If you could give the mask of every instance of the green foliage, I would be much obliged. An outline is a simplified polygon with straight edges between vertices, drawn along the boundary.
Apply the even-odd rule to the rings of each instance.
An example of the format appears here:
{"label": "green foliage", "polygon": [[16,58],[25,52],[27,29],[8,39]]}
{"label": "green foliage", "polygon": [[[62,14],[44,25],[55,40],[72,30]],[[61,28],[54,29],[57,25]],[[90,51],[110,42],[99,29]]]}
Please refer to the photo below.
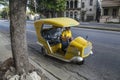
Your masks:
{"label": "green foliage", "polygon": [[55,8],[56,8],[56,11],[64,11],[65,10],[65,6],[66,0],[57,0],[56,4],[57,2],[57,4]]}
{"label": "green foliage", "polygon": [[9,12],[9,0],[0,0],[0,6],[3,5],[4,7],[1,12],[0,16],[3,18],[8,18]]}
{"label": "green foliage", "polygon": [[0,5],[9,6],[9,0],[0,0]]}
{"label": "green foliage", "polygon": [[3,10],[2,10],[0,15],[2,16],[0,17],[7,19],[9,15],[9,8],[8,7],[4,7]]}
{"label": "green foliage", "polygon": [[[40,13],[50,11],[56,11],[54,12],[64,11],[65,9],[65,4],[66,0],[36,0],[36,9],[38,13]],[[35,12],[35,3],[33,1],[35,0],[30,0],[28,6],[30,9],[31,10]]]}

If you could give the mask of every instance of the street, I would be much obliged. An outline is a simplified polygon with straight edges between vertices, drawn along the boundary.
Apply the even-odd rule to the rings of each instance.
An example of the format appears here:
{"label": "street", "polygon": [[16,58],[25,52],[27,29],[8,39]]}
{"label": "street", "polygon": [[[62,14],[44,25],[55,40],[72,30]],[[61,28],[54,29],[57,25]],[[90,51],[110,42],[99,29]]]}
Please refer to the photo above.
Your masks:
{"label": "street", "polygon": [[[85,64],[81,65],[79,65],[72,63],[68,63],[52,58],[47,56],[43,56],[40,50],[40,46],[36,44],[37,38],[36,39],[36,34],[34,28],[33,23],[27,22],[27,39],[29,50],[30,51],[31,51],[30,55],[31,59],[32,59],[41,66],[55,76],[59,73],[60,70],[62,72],[60,73],[66,72],[67,73],[67,74],[62,74],[60,76],[66,77],[69,75],[66,75],[69,74],[71,75],[71,78],[68,80],[78,80],[81,78],[83,78],[83,80],[120,80],[120,44],[120,32],[108,31],[88,29],[76,28],[71,28],[73,33],[73,37],[81,36],[85,38],[88,36],[88,40],[92,42],[93,44],[93,52],[94,54],[85,59]],[[0,20],[0,32],[4,33],[5,35],[9,37],[9,23],[8,21],[4,21]],[[54,72],[56,69],[56,75]]]}
{"label": "street", "polygon": [[80,22],[81,25],[86,26],[91,26],[95,27],[93,26],[97,27],[99,26],[102,27],[108,27],[112,28],[113,27],[120,28],[120,24],[112,24],[102,23],[90,22]]}

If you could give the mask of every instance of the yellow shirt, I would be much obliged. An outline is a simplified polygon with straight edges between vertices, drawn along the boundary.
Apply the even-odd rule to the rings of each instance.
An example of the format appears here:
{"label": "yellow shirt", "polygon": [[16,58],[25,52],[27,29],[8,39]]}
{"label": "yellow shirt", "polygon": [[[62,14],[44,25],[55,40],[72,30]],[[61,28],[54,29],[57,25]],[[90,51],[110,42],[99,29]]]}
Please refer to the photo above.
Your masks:
{"label": "yellow shirt", "polygon": [[63,41],[65,41],[71,38],[72,38],[72,34],[71,30],[65,30],[63,31],[61,36]]}

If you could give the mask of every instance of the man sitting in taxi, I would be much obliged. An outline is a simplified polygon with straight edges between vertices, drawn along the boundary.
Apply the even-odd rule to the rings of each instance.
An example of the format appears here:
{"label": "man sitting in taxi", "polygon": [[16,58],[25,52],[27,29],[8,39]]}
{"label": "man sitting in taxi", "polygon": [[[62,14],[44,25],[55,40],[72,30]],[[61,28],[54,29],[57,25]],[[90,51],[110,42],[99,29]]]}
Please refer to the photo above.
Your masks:
{"label": "man sitting in taxi", "polygon": [[70,27],[66,27],[65,30],[64,29],[61,35],[62,48],[63,51],[66,52],[66,48],[68,47],[69,43],[72,39],[72,33],[70,29]]}

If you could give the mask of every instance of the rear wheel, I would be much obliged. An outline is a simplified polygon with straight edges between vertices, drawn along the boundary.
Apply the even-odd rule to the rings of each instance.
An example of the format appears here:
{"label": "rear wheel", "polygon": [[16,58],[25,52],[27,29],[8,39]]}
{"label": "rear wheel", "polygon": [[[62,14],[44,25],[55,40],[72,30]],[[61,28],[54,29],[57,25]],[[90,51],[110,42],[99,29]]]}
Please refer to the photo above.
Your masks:
{"label": "rear wheel", "polygon": [[41,51],[43,55],[46,55],[47,53],[46,49],[43,47],[41,47]]}

